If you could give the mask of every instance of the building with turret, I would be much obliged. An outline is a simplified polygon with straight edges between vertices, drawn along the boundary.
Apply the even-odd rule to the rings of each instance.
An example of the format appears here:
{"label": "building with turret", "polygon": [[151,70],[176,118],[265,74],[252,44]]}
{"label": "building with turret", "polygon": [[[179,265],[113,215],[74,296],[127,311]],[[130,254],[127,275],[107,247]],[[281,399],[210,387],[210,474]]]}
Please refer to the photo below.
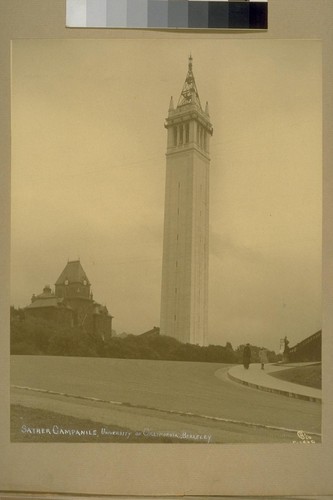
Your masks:
{"label": "building with turret", "polygon": [[203,109],[201,104],[193,72],[193,61],[190,55],[186,78],[176,107],[172,97],[165,125],[167,132],[166,176],[163,254],[160,329],[161,334],[174,337],[180,341],[202,345],[207,345],[208,315],[208,266],[209,244],[209,170],[210,166],[209,145],[213,130],[209,115],[208,102]]}
{"label": "building with turret", "polygon": [[54,293],[49,285],[45,286],[41,294],[32,296],[31,304],[25,308],[25,313],[26,317],[35,317],[53,321],[59,324],[70,326],[78,326],[88,332],[100,335],[103,338],[110,336],[112,327],[112,317],[109,313],[107,307],[100,304],[93,299],[90,282],[79,260],[74,261],[69,261],[60,275],[55,284],[55,288]]}

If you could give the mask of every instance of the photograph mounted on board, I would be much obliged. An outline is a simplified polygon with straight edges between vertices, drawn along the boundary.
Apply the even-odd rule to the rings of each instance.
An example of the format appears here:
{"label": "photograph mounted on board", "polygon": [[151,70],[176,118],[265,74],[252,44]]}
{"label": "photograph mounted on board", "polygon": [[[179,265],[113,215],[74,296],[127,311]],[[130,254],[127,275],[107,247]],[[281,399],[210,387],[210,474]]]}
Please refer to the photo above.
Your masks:
{"label": "photograph mounted on board", "polygon": [[321,288],[322,167],[321,42],[306,40],[185,39],[15,40],[12,44],[12,219],[11,252],[11,442],[210,443],[321,443]]}

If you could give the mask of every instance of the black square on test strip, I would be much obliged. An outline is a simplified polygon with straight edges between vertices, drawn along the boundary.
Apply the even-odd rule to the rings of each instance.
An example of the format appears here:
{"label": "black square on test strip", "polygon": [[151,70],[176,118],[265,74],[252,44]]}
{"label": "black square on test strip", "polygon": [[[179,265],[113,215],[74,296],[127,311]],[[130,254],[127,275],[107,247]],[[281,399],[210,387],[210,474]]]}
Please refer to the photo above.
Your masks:
{"label": "black square on test strip", "polygon": [[268,25],[268,2],[250,2],[249,5],[250,9],[250,13],[249,20],[250,21],[249,26],[250,29],[267,29]]}
{"label": "black square on test strip", "polygon": [[229,28],[229,2],[212,1],[209,2],[208,27],[211,28]]}
{"label": "black square on test strip", "polygon": [[241,2],[229,2],[229,28],[237,28],[244,29],[249,28],[250,24],[250,2]]}

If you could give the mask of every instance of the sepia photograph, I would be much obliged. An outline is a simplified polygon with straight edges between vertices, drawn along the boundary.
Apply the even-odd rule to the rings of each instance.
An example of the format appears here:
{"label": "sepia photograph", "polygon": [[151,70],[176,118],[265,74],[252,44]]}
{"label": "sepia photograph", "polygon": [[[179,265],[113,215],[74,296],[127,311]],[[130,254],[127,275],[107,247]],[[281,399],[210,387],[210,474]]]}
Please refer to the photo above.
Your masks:
{"label": "sepia photograph", "polygon": [[318,444],[326,441],[322,429],[322,91],[321,43],[317,40],[187,38],[179,39],[17,39],[12,42],[11,104],[12,110],[10,353],[10,438],[12,443],[37,443],[238,444]]}

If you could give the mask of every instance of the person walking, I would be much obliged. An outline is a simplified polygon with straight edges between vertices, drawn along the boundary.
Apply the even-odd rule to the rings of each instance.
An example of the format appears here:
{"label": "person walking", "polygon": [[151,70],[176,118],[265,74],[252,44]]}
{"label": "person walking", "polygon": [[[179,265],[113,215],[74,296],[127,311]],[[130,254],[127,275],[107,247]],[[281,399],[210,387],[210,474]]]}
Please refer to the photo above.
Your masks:
{"label": "person walking", "polygon": [[250,364],[251,358],[251,352],[250,345],[251,344],[247,343],[244,348],[243,353],[243,364],[245,369],[248,369]]}
{"label": "person walking", "polygon": [[289,345],[289,341],[287,337],[288,336],[285,336],[284,341],[284,345],[283,360],[284,362],[288,362],[289,360],[289,352],[290,350]]}
{"label": "person walking", "polygon": [[259,351],[259,358],[261,365],[261,369],[264,370],[264,366],[267,362],[268,364],[268,358],[266,349],[263,346]]}

